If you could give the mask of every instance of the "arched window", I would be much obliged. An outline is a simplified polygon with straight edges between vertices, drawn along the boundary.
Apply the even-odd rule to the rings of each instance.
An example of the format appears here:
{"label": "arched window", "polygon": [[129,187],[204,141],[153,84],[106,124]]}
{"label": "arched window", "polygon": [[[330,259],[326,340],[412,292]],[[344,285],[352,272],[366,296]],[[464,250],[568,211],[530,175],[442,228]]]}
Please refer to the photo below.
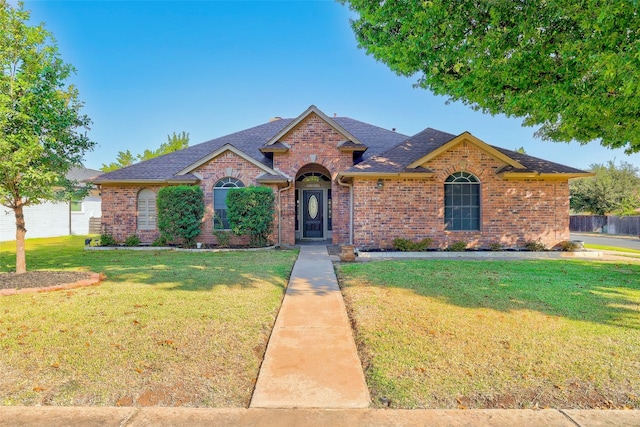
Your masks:
{"label": "arched window", "polygon": [[456,172],[448,177],[445,181],[444,187],[445,209],[445,230],[471,231],[480,230],[480,184],[478,178],[472,174],[465,172]]}
{"label": "arched window", "polygon": [[230,229],[227,213],[227,207],[226,198],[228,193],[231,188],[240,188],[245,186],[240,180],[231,177],[227,177],[218,181],[214,186],[213,194],[215,218],[214,219],[214,229]]}
{"label": "arched window", "polygon": [[156,193],[149,189],[143,189],[138,193],[137,208],[138,213],[137,216],[137,226],[138,230],[156,230]]}

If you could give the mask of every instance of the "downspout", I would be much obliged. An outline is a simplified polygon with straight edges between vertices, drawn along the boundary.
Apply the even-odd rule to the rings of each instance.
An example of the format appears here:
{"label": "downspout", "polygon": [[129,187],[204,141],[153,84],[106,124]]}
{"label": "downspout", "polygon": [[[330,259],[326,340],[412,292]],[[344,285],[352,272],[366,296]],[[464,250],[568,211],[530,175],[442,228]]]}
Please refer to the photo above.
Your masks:
{"label": "downspout", "polygon": [[353,216],[354,218],[353,211],[354,207],[353,200],[353,185],[342,181],[342,177],[338,177],[337,183],[342,186],[349,188],[349,245],[353,245]]}
{"label": "downspout", "polygon": [[281,200],[282,196],[282,192],[283,192],[291,188],[291,181],[287,181],[288,185],[286,187],[278,189],[278,247],[281,247],[281,232],[282,228],[281,226],[282,216],[282,211],[281,213],[282,207]]}

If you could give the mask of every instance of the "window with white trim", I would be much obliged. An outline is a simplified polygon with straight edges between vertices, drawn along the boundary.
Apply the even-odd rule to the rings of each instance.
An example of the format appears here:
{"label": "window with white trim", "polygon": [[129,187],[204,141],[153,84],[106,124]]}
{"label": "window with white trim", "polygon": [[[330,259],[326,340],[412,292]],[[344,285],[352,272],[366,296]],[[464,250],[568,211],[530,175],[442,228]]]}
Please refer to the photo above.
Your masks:
{"label": "window with white trim", "polygon": [[137,208],[138,212],[137,219],[137,226],[138,230],[156,230],[156,224],[157,213],[156,208],[156,193],[149,189],[143,189],[138,193]]}
{"label": "window with white trim", "polygon": [[475,231],[480,230],[480,183],[478,179],[475,175],[465,172],[456,172],[448,177],[445,181],[444,186],[445,212],[445,230],[458,231]]}
{"label": "window with white trim", "polygon": [[214,185],[213,194],[213,204],[215,216],[214,221],[214,229],[229,229],[230,227],[228,219],[228,212],[226,200],[227,195],[230,189],[235,188],[241,188],[245,185],[239,180],[231,177],[227,177],[220,180]]}

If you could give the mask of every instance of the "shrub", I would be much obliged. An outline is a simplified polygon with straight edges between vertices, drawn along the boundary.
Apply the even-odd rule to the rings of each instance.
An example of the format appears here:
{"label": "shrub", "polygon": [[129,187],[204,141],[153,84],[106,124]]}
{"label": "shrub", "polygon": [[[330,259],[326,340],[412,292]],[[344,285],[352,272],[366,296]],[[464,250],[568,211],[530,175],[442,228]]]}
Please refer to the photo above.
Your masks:
{"label": "shrub", "polygon": [[200,233],[200,229],[201,221],[204,215],[204,197],[202,189],[198,186],[192,186],[182,185],[180,186],[165,187],[159,190],[157,198],[158,227],[162,237],[167,241],[176,240],[182,240],[184,247],[191,247],[195,246],[195,239]]}
{"label": "shrub", "polygon": [[467,246],[467,242],[460,240],[462,241],[458,241],[451,243],[447,249],[448,251],[457,252],[461,252],[465,251]]}
{"label": "shrub", "polygon": [[274,205],[274,195],[272,189],[265,187],[258,187],[252,186],[244,188],[235,188],[230,190],[227,195],[228,218],[231,230],[237,235],[249,235],[251,246],[264,246],[266,243],[273,224],[273,217],[275,212]]}
{"label": "shrub", "polygon": [[433,240],[430,238],[424,238],[418,242],[414,242],[408,239],[400,238],[394,239],[392,244],[394,249],[399,251],[410,252],[426,251],[431,244]]}
{"label": "shrub", "polygon": [[100,235],[100,245],[103,246],[114,246],[118,245],[118,241],[114,238],[112,234],[108,233],[104,233]]}
{"label": "shrub", "polygon": [[561,241],[557,246],[561,251],[570,252],[580,249],[581,245],[573,241]]}
{"label": "shrub", "polygon": [[158,236],[151,244],[151,246],[157,247],[162,246],[166,246],[167,244],[167,243],[166,239],[161,236]]}
{"label": "shrub", "polygon": [[526,242],[524,246],[526,250],[537,252],[541,251],[545,251],[546,249],[545,245],[539,240],[537,241],[530,241]]}
{"label": "shrub", "polygon": [[504,247],[501,243],[497,242],[494,242],[489,244],[489,250],[492,251],[501,251],[505,248]]}
{"label": "shrub", "polygon": [[100,243],[98,243],[102,246],[114,246],[119,245],[117,241],[110,230],[110,227],[106,225],[101,226],[100,239]]}
{"label": "shrub", "polygon": [[126,246],[138,246],[140,243],[140,239],[137,235],[133,234],[132,234],[125,239],[124,244]]}
{"label": "shrub", "polygon": [[231,232],[224,230],[214,230],[212,234],[216,237],[218,246],[224,248],[229,248],[232,235],[232,233]]}

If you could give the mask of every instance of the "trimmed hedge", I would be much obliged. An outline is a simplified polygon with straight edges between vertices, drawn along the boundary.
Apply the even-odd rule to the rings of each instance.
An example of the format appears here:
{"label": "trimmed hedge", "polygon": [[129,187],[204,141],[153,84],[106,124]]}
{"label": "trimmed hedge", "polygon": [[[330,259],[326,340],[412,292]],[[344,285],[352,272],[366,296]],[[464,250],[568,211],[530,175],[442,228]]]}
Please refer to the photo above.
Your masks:
{"label": "trimmed hedge", "polygon": [[265,246],[273,225],[273,217],[275,212],[274,203],[275,199],[273,191],[267,187],[259,187],[251,186],[249,187],[232,189],[228,192],[227,197],[228,218],[231,230],[237,235],[248,235],[250,238],[250,245],[258,247]]}
{"label": "trimmed hedge", "polygon": [[167,241],[172,241],[181,240],[185,247],[191,247],[195,246],[195,239],[201,232],[200,228],[202,219],[204,215],[204,195],[202,189],[198,186],[181,185],[161,188],[158,193],[157,200],[158,226],[162,238]]}

